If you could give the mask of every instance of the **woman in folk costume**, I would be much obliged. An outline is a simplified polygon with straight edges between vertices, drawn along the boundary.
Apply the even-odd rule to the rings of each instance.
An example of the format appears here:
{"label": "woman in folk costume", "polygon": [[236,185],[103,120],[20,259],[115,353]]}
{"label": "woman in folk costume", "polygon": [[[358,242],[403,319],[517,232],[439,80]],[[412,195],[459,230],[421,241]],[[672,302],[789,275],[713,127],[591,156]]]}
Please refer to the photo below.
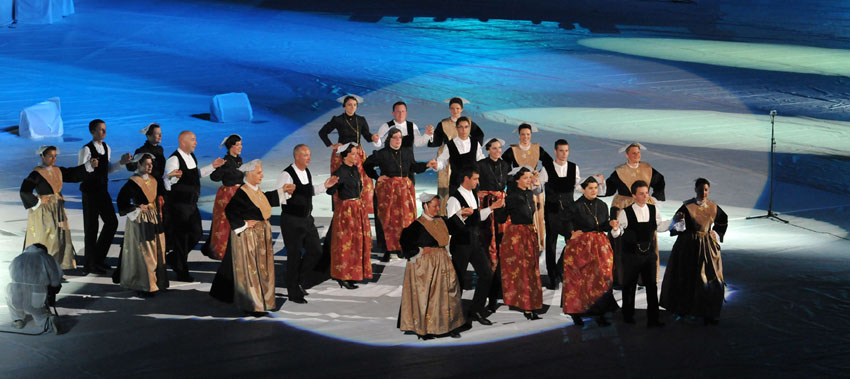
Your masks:
{"label": "woman in folk costume", "polygon": [[[456,125],[457,120],[462,116],[464,105],[470,102],[462,97],[454,97],[443,101],[449,104],[450,117],[443,119],[438,123],[431,140],[428,144],[429,147],[439,147],[437,155],[438,157],[446,148],[445,144],[452,140],[458,136]],[[438,194],[441,199],[441,215],[445,215],[446,203],[449,196],[450,187],[451,167],[447,166],[438,171]],[[474,122],[470,120],[470,126],[469,137],[473,142],[473,147],[476,143],[483,145],[484,134],[481,128]]]}
{"label": "woman in folk costume", "polygon": [[[368,213],[374,213],[373,205],[374,187],[362,166],[363,161],[367,159],[361,145],[361,136],[367,141],[371,141],[375,147],[379,148],[382,144],[379,135],[370,133],[368,124],[365,118],[355,113],[359,104],[364,101],[360,96],[352,95],[347,95],[336,100],[343,104],[344,113],[334,117],[319,130],[318,134],[325,145],[333,149],[330,166],[330,172],[335,172],[342,164],[342,159],[339,149],[343,144],[354,143],[356,149],[361,150],[358,154],[362,159],[355,163],[363,182],[361,197]],[[338,142],[333,145],[328,136],[334,129],[338,135]],[[333,203],[334,208],[338,202],[338,198],[334,197]]]}
{"label": "woman in folk costume", "polygon": [[[484,208],[506,197],[506,188],[511,168],[510,164],[502,160],[502,147],[506,145],[504,140],[497,138],[491,138],[485,143],[484,147],[487,152],[488,156],[478,161],[477,166],[479,174],[479,188],[477,194],[480,206]],[[500,213],[504,211],[501,207],[490,215],[487,220],[481,222],[481,229],[479,234],[482,246],[486,247],[490,262],[490,266],[493,273],[493,282],[490,288],[489,304],[488,308],[491,312],[495,312],[497,308],[497,300],[501,291],[501,279],[499,263],[499,248],[502,241],[505,229],[505,223],[497,222],[496,212]]]}
{"label": "woman in folk costume", "polygon": [[541,319],[536,312],[543,307],[542,296],[542,289],[539,268],[538,234],[533,221],[535,206],[533,195],[542,191],[536,180],[530,167],[524,166],[515,168],[510,173],[516,182],[516,187],[509,191],[506,199],[505,212],[497,216],[497,222],[505,222],[509,216],[510,220],[506,227],[500,248],[500,262],[503,298],[506,305],[521,309],[527,319],[534,320]]}
{"label": "woman in folk costume", "polygon": [[230,248],[234,291],[233,301],[240,309],[255,315],[262,315],[276,307],[275,296],[274,253],[270,220],[272,206],[278,206],[281,195],[281,189],[265,192],[258,188],[263,178],[262,162],[257,159],[240,166],[240,171],[244,172],[244,182],[225,208],[225,214],[231,227]]}
{"label": "woman in folk costume", "polygon": [[690,315],[704,318],[705,325],[718,324],[718,318],[725,296],[725,283],[723,274],[720,245],[727,229],[728,218],[724,211],[715,203],[708,199],[710,184],[705,178],[698,178],[695,183],[696,197],[685,202],[677,212],[685,221],[685,231],[671,231],[671,235],[678,235],[668,260],[661,289],[660,305],[679,316]]}
{"label": "woman in folk costume", "polygon": [[[388,130],[384,148],[376,151],[363,163],[363,167],[369,177],[378,181],[375,190],[377,201],[377,214],[382,228],[386,251],[382,261],[388,261],[392,252],[399,253],[401,249],[399,239],[402,229],[408,226],[416,218],[415,189],[411,179],[412,173],[422,173],[430,166],[435,166],[437,161],[421,162],[415,162],[413,149],[402,149],[402,133],[400,129],[393,127]],[[380,170],[380,174],[375,170],[376,166]]]}
{"label": "woman in folk costume", "polygon": [[[515,130],[519,137],[519,143],[513,145],[503,153],[502,159],[513,167],[527,166],[533,169],[535,178],[539,172],[537,169],[539,162],[553,161],[551,157],[545,150],[541,148],[539,143],[531,143],[531,137],[533,132],[539,132],[537,128],[527,123],[523,123]],[[545,250],[545,217],[544,213],[545,199],[545,193],[542,192],[534,197],[536,206],[536,210],[534,218],[534,223],[538,232],[539,250]]]}
{"label": "woman in folk costume", "polygon": [[225,163],[210,174],[210,179],[216,182],[221,182],[222,186],[217,191],[214,203],[211,228],[208,239],[202,248],[202,252],[211,259],[221,260],[225,255],[230,233],[230,227],[223,211],[242,183],[244,174],[239,169],[243,163],[240,155],[242,150],[242,138],[237,134],[232,134],[225,138],[219,146],[227,149],[227,153],[223,158]]}
{"label": "woman in folk costume", "polygon": [[613,287],[612,278],[613,252],[606,233],[619,226],[617,220],[607,220],[608,209],[606,204],[597,197],[599,186],[598,178],[590,176],[581,183],[584,195],[575,201],[572,214],[573,232],[563,252],[563,274],[562,307],[564,312],[572,317],[575,325],[583,325],[582,315],[595,316],[598,326],[611,325],[604,316],[605,312],[617,310],[618,306],[612,292]]}
{"label": "woman in folk costume", "polygon": [[465,324],[463,313],[460,288],[451,259],[446,249],[450,238],[444,217],[438,215],[440,201],[437,195],[423,193],[419,198],[423,205],[423,214],[402,231],[401,240],[403,254],[409,260],[406,264],[398,326],[403,331],[416,333],[420,339],[430,339],[436,336],[448,334],[455,339],[461,337],[458,329]]}
{"label": "woman in folk costume", "polygon": [[[146,136],[146,140],[144,144],[135,150],[134,156],[144,153],[152,154],[153,160],[153,167],[150,173],[157,181],[158,185],[157,192],[157,206],[160,213],[161,220],[165,220],[162,213],[165,191],[163,180],[165,164],[166,160],[162,146],[160,145],[162,138],[162,133],[160,124],[156,123],[151,123],[138,132]],[[136,163],[131,162],[126,165],[127,170],[131,172],[136,172],[138,168]]]}
{"label": "woman in folk costume", "polygon": [[[633,204],[634,200],[631,195],[631,185],[638,179],[648,183],[651,190],[649,204],[655,204],[656,200],[665,201],[665,185],[664,176],[647,163],[641,160],[641,151],[647,149],[637,141],[620,149],[619,153],[625,153],[627,161],[615,168],[613,173],[606,180],[606,189],[605,194],[600,196],[605,197],[614,195],[611,205],[610,216],[611,221],[617,219],[620,210]],[[611,238],[611,243],[614,253],[614,266],[613,271],[614,285],[622,285],[622,277],[621,244],[619,238]],[[656,254],[658,253],[656,243]],[[638,283],[643,284],[642,280]]]}
{"label": "woman in folk costume", "polygon": [[119,279],[121,286],[136,291],[143,297],[148,297],[158,291],[168,288],[169,282],[167,277],[165,257],[165,237],[157,203],[158,183],[152,173],[154,157],[149,152],[135,155],[133,161],[137,170],[120,190],[117,197],[117,203],[119,214],[127,217],[121,254]]}
{"label": "woman in folk costume", "polygon": [[38,243],[44,245],[49,253],[65,270],[76,268],[75,253],[64,205],[64,199],[61,193],[63,182],[80,182],[87,176],[86,165],[97,167],[97,159],[92,159],[86,164],[71,168],[55,166],[56,158],[60,151],[54,146],[43,146],[35,152],[41,157],[42,164],[36,167],[21,184],[20,195],[23,205],[28,211],[28,217],[24,245],[28,246]]}
{"label": "woman in folk costume", "polygon": [[360,156],[362,150],[355,143],[349,143],[340,147],[340,155],[342,159],[342,165],[331,174],[338,178],[338,182],[326,190],[329,195],[337,195],[339,200],[336,205],[330,230],[332,234],[330,251],[331,259],[330,276],[337,281],[340,286],[350,290],[358,287],[354,282],[372,278],[372,272],[370,256],[372,247],[371,234],[366,203],[361,197],[363,181],[359,174],[357,164],[363,160]]}

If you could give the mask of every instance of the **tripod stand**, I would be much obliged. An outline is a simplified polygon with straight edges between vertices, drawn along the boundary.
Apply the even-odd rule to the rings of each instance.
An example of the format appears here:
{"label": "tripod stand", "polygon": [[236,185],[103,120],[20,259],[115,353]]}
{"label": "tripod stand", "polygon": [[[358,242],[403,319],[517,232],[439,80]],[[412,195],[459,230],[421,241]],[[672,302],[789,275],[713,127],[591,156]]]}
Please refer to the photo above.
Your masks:
{"label": "tripod stand", "polygon": [[777,216],[772,210],[773,202],[775,176],[773,172],[774,168],[774,164],[775,146],[776,144],[774,136],[774,123],[776,114],[776,110],[770,110],[771,136],[771,143],[769,155],[769,200],[767,212],[765,215],[747,217],[746,220],[764,218],[776,220],[785,223],[790,223],[787,221]]}

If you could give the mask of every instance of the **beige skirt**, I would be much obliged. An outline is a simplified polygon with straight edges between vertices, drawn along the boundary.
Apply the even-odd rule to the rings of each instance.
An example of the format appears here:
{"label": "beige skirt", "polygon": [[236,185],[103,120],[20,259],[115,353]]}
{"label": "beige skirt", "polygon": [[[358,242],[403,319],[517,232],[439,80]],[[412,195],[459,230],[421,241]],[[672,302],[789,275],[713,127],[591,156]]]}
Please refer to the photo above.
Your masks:
{"label": "beige skirt", "polygon": [[51,194],[48,202],[43,202],[34,212],[29,210],[25,241],[25,247],[37,243],[44,244],[48,252],[61,266],[63,270],[76,269],[75,254],[67,218],[64,207],[64,200],[59,194]]}
{"label": "beige skirt", "polygon": [[156,207],[150,205],[146,210],[141,211],[136,221],[127,220],[125,230],[121,256],[120,285],[125,288],[139,291],[152,292],[168,288],[169,284],[167,277],[165,262],[165,237]]}
{"label": "beige skirt", "polygon": [[240,309],[250,312],[265,312],[273,310],[276,306],[275,293],[274,262],[274,254],[271,225],[268,221],[258,223],[253,227],[246,228],[241,234],[231,233],[231,240],[234,286],[234,302]]}
{"label": "beige skirt", "polygon": [[399,327],[402,331],[411,331],[419,335],[431,334],[436,335],[445,334],[465,324],[461,302],[461,294],[454,268],[445,248],[426,248],[424,252],[420,253],[414,262],[407,263],[404,277],[400,312]]}

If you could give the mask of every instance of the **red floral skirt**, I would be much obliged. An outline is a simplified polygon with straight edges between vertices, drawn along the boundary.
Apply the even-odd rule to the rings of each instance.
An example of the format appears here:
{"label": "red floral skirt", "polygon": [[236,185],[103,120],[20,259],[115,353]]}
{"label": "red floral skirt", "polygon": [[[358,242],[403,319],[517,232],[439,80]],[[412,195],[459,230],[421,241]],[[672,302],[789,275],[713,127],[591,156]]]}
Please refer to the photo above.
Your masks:
{"label": "red floral skirt", "polygon": [[372,246],[370,227],[368,215],[361,199],[347,199],[338,202],[335,209],[332,224],[331,253],[331,263],[330,274],[332,278],[342,280],[353,280],[358,281],[372,278],[372,272],[370,255]]}
{"label": "red floral skirt", "polygon": [[501,277],[504,303],[509,306],[513,306],[526,311],[542,309],[542,289],[539,270],[539,256],[537,232],[533,225],[508,224],[506,228],[500,248]]}
{"label": "red floral skirt", "polygon": [[[504,234],[505,228],[505,224],[495,222],[495,216],[492,212],[490,217],[481,223],[481,229],[479,234],[482,245],[486,247],[489,254],[491,270],[495,272],[499,262],[499,247],[497,244],[497,236]],[[505,192],[501,191],[478,191],[478,197],[481,209],[488,207],[494,202],[505,198]]]}
{"label": "red floral skirt", "polygon": [[209,254],[211,258],[220,260],[224,257],[229,239],[231,230],[229,223],[225,215],[225,209],[240,186],[236,185],[232,186],[222,186],[217,190],[213,209],[212,222],[210,230]]}
{"label": "red floral skirt", "polygon": [[612,286],[613,251],[606,235],[598,232],[585,232],[581,236],[569,240],[563,252],[563,275],[562,304],[564,313],[571,314],[578,314],[585,313],[606,296]]}
{"label": "red floral skirt", "polygon": [[380,220],[383,231],[387,251],[401,251],[401,246],[399,241],[402,230],[411,224],[416,219],[416,213],[415,190],[412,181],[406,177],[393,177],[378,181],[375,190],[378,202],[377,216]]}

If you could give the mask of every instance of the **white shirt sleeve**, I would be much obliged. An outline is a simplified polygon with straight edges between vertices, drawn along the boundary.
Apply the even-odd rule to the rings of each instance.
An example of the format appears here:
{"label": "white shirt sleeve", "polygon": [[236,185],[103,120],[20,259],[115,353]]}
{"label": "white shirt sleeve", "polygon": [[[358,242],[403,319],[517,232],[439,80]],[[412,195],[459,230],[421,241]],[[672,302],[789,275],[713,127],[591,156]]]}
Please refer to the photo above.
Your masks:
{"label": "white shirt sleeve", "polygon": [[320,195],[321,194],[326,193],[327,188],[324,186],[324,182],[321,182],[323,183],[313,185],[314,192],[314,196]]}
{"label": "white shirt sleeve", "polygon": [[275,188],[278,188],[282,194],[280,197],[280,204],[282,205],[287,204],[287,200],[292,196],[288,193],[282,190],[282,187],[287,184],[292,184],[293,180],[290,174],[286,171],[282,171],[280,175],[279,175],[275,184]]}
{"label": "white shirt sleeve", "polygon": [[485,221],[490,215],[492,212],[492,210],[488,207],[486,208],[480,209],[479,213],[480,215],[480,219],[481,221]]}
{"label": "white shirt sleeve", "polygon": [[450,217],[456,214],[461,220],[461,221],[465,223],[466,217],[461,215],[461,206],[458,200],[454,197],[450,197],[447,201],[446,208],[446,214]]}
{"label": "white shirt sleeve", "polygon": [[126,214],[127,219],[134,222],[137,220],[140,214],[141,213],[139,208],[136,208],[136,209]]}
{"label": "white shirt sleeve", "polygon": [[485,158],[485,156],[482,152],[481,144],[480,143],[476,143],[476,162],[481,160]]}
{"label": "white shirt sleeve", "polygon": [[419,147],[426,146],[429,141],[431,141],[433,136],[425,135],[421,134],[418,126],[414,122],[413,126],[414,140],[414,146]]}
{"label": "white shirt sleeve", "polygon": [[34,211],[38,209],[42,203],[40,197],[39,197],[37,202],[33,207],[29,208],[32,211]]}
{"label": "white shirt sleeve", "polygon": [[618,214],[617,219],[619,222],[619,227],[616,229],[612,229],[611,233],[612,237],[616,238],[620,236],[628,225],[628,220],[623,210],[621,210]]}
{"label": "white shirt sleeve", "polygon": [[237,235],[242,233],[242,232],[248,228],[248,226],[247,222],[241,227],[233,230]]}
{"label": "white shirt sleeve", "polygon": [[203,167],[199,169],[199,174],[201,178],[209,176],[216,169],[210,164],[208,165]]}
{"label": "white shirt sleeve", "polygon": [[449,155],[449,149],[447,148],[443,148],[442,152],[438,155],[436,159],[437,163],[437,168],[433,171],[439,171],[445,168],[448,163]]}
{"label": "white shirt sleeve", "polygon": [[656,205],[656,210],[655,215],[656,213],[656,217],[657,232],[664,232],[669,230],[672,219],[662,221],[662,219],[659,208]]}
{"label": "white shirt sleeve", "polygon": [[176,155],[168,158],[166,162],[163,176],[164,186],[167,191],[171,191],[170,190],[171,185],[176,183],[179,179],[178,177],[174,177],[168,178],[167,174],[179,168],[179,161]]}
{"label": "white shirt sleeve", "polygon": [[[576,165],[575,174],[575,187],[574,191],[577,192],[583,192],[581,185],[582,178],[581,177],[580,170],[578,165]],[[604,194],[605,193],[604,189],[600,187],[598,192]],[[599,185],[604,187],[604,181]]]}
{"label": "white shirt sleeve", "polygon": [[91,154],[89,150],[86,146],[83,146],[78,153],[78,165],[82,165],[85,164],[86,171],[90,173],[94,171],[94,168],[92,167],[90,162],[91,158]]}
{"label": "white shirt sleeve", "polygon": [[377,134],[379,135],[379,139],[382,140],[385,138],[386,134],[389,130],[389,127],[387,123],[383,123],[379,128]]}
{"label": "white shirt sleeve", "polygon": [[542,188],[548,180],[548,170],[545,169],[545,167],[540,170],[540,171],[538,175],[538,180],[540,184]]}

